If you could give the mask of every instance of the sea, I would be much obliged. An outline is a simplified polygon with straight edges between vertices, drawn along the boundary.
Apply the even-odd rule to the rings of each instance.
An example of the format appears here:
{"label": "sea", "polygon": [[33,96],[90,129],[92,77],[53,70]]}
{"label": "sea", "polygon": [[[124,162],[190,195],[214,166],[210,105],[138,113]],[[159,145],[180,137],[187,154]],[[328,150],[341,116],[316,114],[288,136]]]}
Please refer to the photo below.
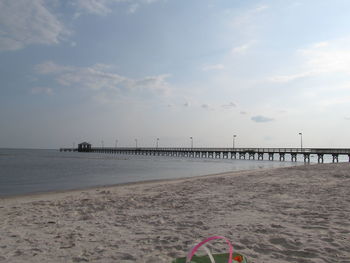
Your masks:
{"label": "sea", "polygon": [[[57,191],[69,190],[136,182],[155,180],[172,179],[205,175],[236,171],[251,170],[280,167],[286,167],[305,164],[302,162],[249,160],[219,159],[199,158],[133,155],[123,154],[90,153],[68,152],[61,152],[57,150],[19,149],[0,149],[0,196],[8,196]],[[313,163],[315,158],[311,158]]]}

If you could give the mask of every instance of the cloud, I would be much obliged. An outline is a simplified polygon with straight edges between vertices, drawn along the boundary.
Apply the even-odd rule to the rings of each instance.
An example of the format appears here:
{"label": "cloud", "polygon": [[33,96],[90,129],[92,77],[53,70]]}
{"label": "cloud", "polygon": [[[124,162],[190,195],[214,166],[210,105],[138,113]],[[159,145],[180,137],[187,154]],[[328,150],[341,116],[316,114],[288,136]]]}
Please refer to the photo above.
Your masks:
{"label": "cloud", "polygon": [[[39,0],[0,0],[0,51],[9,51],[18,50],[30,45],[51,45],[58,44],[71,34],[59,17],[56,11],[60,5],[59,1]],[[123,3],[128,5],[128,13],[135,13],[138,8],[143,5],[148,5],[161,0],[72,0],[71,5],[76,13],[73,17],[78,18],[80,15],[85,13],[97,15],[107,15],[113,11],[114,5]],[[76,42],[71,42],[72,47],[76,46]]]}
{"label": "cloud", "polygon": [[46,62],[36,65],[35,68],[36,72],[40,74],[57,74],[70,71],[74,71],[75,70],[74,67],[62,66],[55,63],[51,61],[46,61]]}
{"label": "cloud", "polygon": [[34,87],[36,88],[32,88],[31,91],[32,94],[38,94],[53,95],[54,93],[52,88],[38,87]]}
{"label": "cloud", "polygon": [[270,77],[269,76],[268,81],[272,82],[281,83],[286,83],[299,79],[308,77],[314,75],[314,73],[310,72],[305,72],[303,73],[287,75],[282,75]]}
{"label": "cloud", "polygon": [[94,14],[99,15],[105,15],[111,12],[110,5],[114,2],[120,2],[122,1],[102,0],[75,0],[74,4],[77,8],[77,9],[86,13]]}
{"label": "cloud", "polygon": [[230,103],[222,105],[223,108],[227,109],[231,109],[236,107],[237,105],[235,103],[231,102]]}
{"label": "cloud", "polygon": [[331,106],[335,105],[346,104],[350,103],[350,96],[341,96],[343,97],[338,97],[330,98],[323,100],[319,101],[319,105],[324,106]]}
{"label": "cloud", "polygon": [[146,5],[154,3],[160,0],[74,0],[73,5],[77,8],[78,12],[76,13],[76,17],[80,17],[81,13],[85,13],[97,15],[106,15],[112,12],[115,5],[121,3],[125,4],[126,2],[128,5],[128,10],[127,8],[128,13],[132,14],[136,12],[142,5]]}
{"label": "cloud", "polygon": [[239,46],[235,47],[231,50],[231,54],[243,54],[250,48],[251,44],[249,43]]}
{"label": "cloud", "polygon": [[81,67],[65,66],[59,65],[51,61],[48,61],[36,66],[35,69],[38,74],[45,75],[54,75],[56,82],[63,86],[80,88],[90,90],[103,92],[112,91],[119,93],[144,92],[149,92],[160,95],[166,95],[171,90],[166,80],[170,76],[166,74],[146,77],[142,79],[133,79],[122,76],[112,71],[112,67],[109,65],[99,64],[89,67]]}
{"label": "cloud", "polygon": [[262,123],[274,121],[274,119],[272,118],[267,117],[259,115],[255,116],[254,116],[250,119],[253,121],[258,123]]}
{"label": "cloud", "polygon": [[209,109],[209,105],[207,104],[203,104],[200,106],[204,109],[208,110]]}
{"label": "cloud", "polygon": [[269,81],[274,82],[285,83],[308,77],[312,77],[329,74],[340,73],[350,74],[350,47],[349,49],[350,41],[349,37],[332,41],[322,42],[316,43],[311,45],[307,48],[297,50],[296,56],[300,57],[302,62],[298,66],[299,72],[290,74],[280,75],[275,76],[268,78]]}
{"label": "cloud", "polygon": [[129,6],[128,13],[132,14],[136,12],[137,10],[138,8],[139,10],[140,5],[136,3],[137,4],[132,4]]}
{"label": "cloud", "polygon": [[210,65],[204,65],[202,68],[203,71],[207,71],[218,70],[222,70],[226,67],[224,65],[220,64],[214,64]]}
{"label": "cloud", "polygon": [[240,28],[245,25],[247,25],[251,23],[255,18],[257,16],[269,8],[267,5],[261,5],[256,7],[255,7],[244,12],[240,15],[234,18],[233,23],[234,26]]}
{"label": "cloud", "polygon": [[55,14],[50,11],[47,4],[42,0],[15,0],[17,1],[9,0],[0,0],[0,51],[17,50],[29,45],[38,44],[50,45],[59,43],[69,32],[56,16]]}

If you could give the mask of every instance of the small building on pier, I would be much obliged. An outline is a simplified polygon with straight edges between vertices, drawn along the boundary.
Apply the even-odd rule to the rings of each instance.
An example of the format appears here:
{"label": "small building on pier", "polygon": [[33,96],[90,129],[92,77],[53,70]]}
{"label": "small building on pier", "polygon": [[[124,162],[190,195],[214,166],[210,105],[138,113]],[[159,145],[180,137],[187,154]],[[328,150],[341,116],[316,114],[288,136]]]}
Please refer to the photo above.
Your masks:
{"label": "small building on pier", "polygon": [[83,142],[79,144],[78,145],[78,152],[90,152],[91,150],[91,144],[87,142]]}

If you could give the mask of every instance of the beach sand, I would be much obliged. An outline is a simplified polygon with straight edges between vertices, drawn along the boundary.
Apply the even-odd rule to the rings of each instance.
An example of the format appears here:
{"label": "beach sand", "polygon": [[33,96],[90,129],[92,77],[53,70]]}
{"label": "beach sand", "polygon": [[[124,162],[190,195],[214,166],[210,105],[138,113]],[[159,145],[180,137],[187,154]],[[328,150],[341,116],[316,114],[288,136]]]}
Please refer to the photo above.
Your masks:
{"label": "beach sand", "polygon": [[[231,240],[235,249],[248,257],[249,262],[299,262],[337,262],[341,263],[350,262],[350,163],[324,164],[240,172],[169,181],[134,184],[92,189],[5,198],[0,198],[0,262],[147,262],[151,263],[165,262],[170,263],[174,257],[185,256],[188,250],[194,243],[212,235],[223,235]],[[223,242],[214,242],[212,248],[215,252],[227,250]]]}

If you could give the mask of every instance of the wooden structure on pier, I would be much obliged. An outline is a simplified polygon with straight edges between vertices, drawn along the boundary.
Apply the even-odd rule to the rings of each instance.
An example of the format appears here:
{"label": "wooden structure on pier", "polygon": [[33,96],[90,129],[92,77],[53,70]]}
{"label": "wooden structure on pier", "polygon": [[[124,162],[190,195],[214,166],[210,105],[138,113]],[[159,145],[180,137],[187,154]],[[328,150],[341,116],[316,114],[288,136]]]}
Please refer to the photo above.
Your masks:
{"label": "wooden structure on pier", "polygon": [[305,163],[306,162],[310,162],[310,155],[317,155],[318,163],[324,163],[324,155],[330,155],[333,162],[339,162],[339,155],[347,155],[350,163],[350,149],[333,148],[168,148],[128,147],[91,147],[91,144],[84,142],[78,145],[78,149],[65,148],[61,148],[60,151],[72,151],[102,153],[119,154],[149,155],[168,156],[202,158],[244,159],[255,160],[262,160],[266,157],[271,161],[273,161],[277,155],[279,161],[285,161],[287,156],[289,156],[291,161],[296,162],[298,157],[302,156]]}
{"label": "wooden structure on pier", "polygon": [[83,142],[79,144],[78,145],[78,152],[89,152],[93,151],[91,149],[91,144],[87,142]]}

